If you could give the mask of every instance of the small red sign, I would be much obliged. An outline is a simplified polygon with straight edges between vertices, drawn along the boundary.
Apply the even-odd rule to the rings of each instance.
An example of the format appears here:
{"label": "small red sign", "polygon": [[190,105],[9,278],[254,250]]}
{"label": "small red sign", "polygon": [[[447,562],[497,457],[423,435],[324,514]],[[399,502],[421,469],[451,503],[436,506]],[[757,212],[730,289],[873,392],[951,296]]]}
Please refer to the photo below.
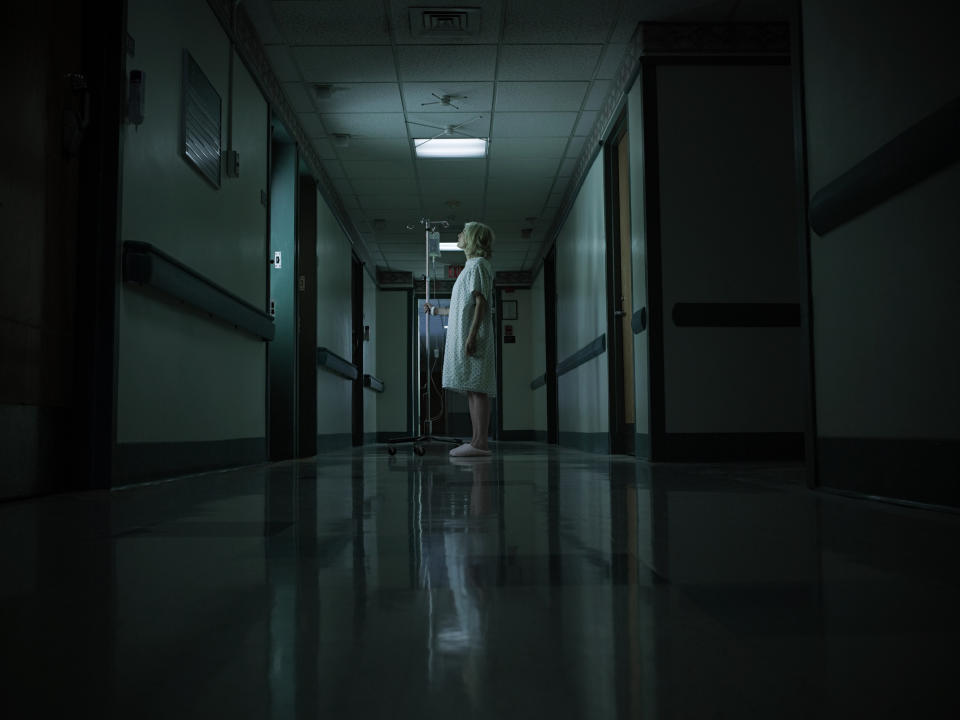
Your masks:
{"label": "small red sign", "polygon": [[449,265],[447,269],[447,274],[449,279],[456,279],[465,267],[462,265]]}

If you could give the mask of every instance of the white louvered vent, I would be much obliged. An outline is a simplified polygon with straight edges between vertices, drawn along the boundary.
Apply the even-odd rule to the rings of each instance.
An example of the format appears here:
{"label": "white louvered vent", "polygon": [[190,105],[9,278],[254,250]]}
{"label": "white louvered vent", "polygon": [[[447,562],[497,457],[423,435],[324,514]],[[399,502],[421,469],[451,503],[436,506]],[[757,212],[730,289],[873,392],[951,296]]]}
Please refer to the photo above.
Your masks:
{"label": "white louvered vent", "polygon": [[409,15],[411,31],[413,35],[440,37],[465,37],[478,34],[480,28],[480,8],[461,8],[445,7],[441,8],[419,7],[409,7]]}

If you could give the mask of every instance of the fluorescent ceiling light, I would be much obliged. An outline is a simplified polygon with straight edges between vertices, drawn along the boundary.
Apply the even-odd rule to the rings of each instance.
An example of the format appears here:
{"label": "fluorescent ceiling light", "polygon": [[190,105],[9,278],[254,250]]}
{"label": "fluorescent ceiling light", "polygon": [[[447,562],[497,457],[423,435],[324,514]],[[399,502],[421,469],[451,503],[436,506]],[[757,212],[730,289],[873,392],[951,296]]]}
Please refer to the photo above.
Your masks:
{"label": "fluorescent ceiling light", "polygon": [[439,247],[441,251],[455,251],[460,250],[456,242],[440,242]]}
{"label": "fluorescent ceiling light", "polygon": [[427,158],[454,158],[485,157],[487,150],[487,140],[483,138],[415,138],[414,140],[417,156]]}

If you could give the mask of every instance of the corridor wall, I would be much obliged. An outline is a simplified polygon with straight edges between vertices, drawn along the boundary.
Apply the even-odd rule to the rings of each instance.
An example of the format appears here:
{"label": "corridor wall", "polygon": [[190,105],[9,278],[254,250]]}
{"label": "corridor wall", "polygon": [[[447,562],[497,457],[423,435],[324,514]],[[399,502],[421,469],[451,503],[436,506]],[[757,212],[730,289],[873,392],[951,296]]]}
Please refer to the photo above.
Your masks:
{"label": "corridor wall", "polygon": [[[819,483],[836,489],[960,506],[960,338],[956,320],[960,294],[957,270],[960,265],[960,216],[955,209],[960,187],[960,166],[954,164],[822,235],[810,232],[814,367]],[[960,95],[960,56],[952,5],[934,0],[919,0],[909,4],[892,2],[804,0],[802,14],[808,182],[810,197],[895,137]]]}
{"label": "corridor wall", "polygon": [[410,425],[409,393],[412,341],[410,319],[413,304],[412,291],[400,290],[376,290],[377,321],[379,330],[376,348],[378,375],[385,385],[385,392],[377,396],[377,440],[382,442],[389,438],[407,436],[413,429]]}
{"label": "corridor wall", "polygon": [[[351,282],[352,254],[350,242],[321,194],[317,206],[317,347],[325,347],[348,361],[352,358],[352,323]],[[317,374],[317,448],[320,452],[352,446],[352,381],[318,367]]]}
{"label": "corridor wall", "polygon": [[[123,128],[121,240],[149,242],[258,308],[265,307],[266,208],[260,203],[260,194],[267,186],[268,131],[266,102],[238,56],[233,58],[233,107],[227,105],[231,46],[218,21],[203,0],[173,0],[163,3],[135,0],[128,3],[128,31],[136,43],[135,67],[144,71],[150,86],[144,123]],[[123,283],[117,294],[117,385],[115,482],[122,483],[211,467],[259,462],[266,458],[265,406],[266,342],[143,289]],[[185,161],[180,151],[181,81],[184,49],[189,51],[222,99],[221,147],[225,147],[227,122],[232,121],[233,145],[243,156],[243,171],[238,178],[223,176],[217,189]]]}
{"label": "corridor wall", "polygon": [[[500,348],[502,355],[502,396],[500,400],[502,407],[502,432],[500,438],[504,440],[533,440],[533,405],[531,401],[530,381],[533,373],[533,356],[536,345],[532,332],[532,291],[527,288],[502,293],[500,312],[504,313],[504,303],[515,303],[516,319],[507,319],[505,315],[501,321],[502,329]],[[512,327],[514,342],[505,342],[507,325]]]}
{"label": "corridor wall", "polygon": [[[530,381],[546,374],[546,335],[544,281],[545,272],[542,266],[532,285],[530,293],[531,299],[531,333],[533,344],[530,351],[531,361],[531,374]],[[544,442],[548,441],[547,430],[547,386],[544,382],[538,388],[529,390],[532,394],[532,426],[534,433],[534,439],[539,442]]]}
{"label": "corridor wall", "polygon": [[[607,329],[606,290],[606,253],[602,156],[598,156],[587,174],[556,241],[557,311],[557,359],[560,363],[605,334]],[[599,355],[558,377],[558,423],[560,444],[596,452],[607,452],[609,448],[608,383],[608,369],[606,355]]]}
{"label": "corridor wall", "polygon": [[[363,348],[363,373],[372,375],[379,378],[377,370],[377,345],[378,337],[377,310],[377,297],[378,291],[375,283],[368,273],[364,272],[363,276],[364,284],[363,310],[364,316],[363,326],[369,327],[369,340],[364,341]],[[376,443],[378,399],[381,395],[365,387],[364,392],[364,443]]]}

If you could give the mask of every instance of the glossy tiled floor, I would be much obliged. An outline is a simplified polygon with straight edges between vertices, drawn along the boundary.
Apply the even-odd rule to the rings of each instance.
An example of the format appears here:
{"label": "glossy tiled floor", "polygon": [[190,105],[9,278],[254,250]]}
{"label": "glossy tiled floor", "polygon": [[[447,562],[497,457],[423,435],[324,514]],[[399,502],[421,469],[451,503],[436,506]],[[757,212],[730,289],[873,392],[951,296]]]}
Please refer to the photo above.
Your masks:
{"label": "glossy tiled floor", "polygon": [[440,446],[421,459],[404,449],[392,460],[381,447],[331,454],[315,462],[292,462],[197,476],[108,493],[53,497],[0,505],[0,651],[2,717],[231,718],[958,718],[955,651],[960,634],[957,556],[960,517],[808,492],[801,466],[651,466],[623,457],[604,457],[532,444],[502,444],[491,459],[451,461]]}

